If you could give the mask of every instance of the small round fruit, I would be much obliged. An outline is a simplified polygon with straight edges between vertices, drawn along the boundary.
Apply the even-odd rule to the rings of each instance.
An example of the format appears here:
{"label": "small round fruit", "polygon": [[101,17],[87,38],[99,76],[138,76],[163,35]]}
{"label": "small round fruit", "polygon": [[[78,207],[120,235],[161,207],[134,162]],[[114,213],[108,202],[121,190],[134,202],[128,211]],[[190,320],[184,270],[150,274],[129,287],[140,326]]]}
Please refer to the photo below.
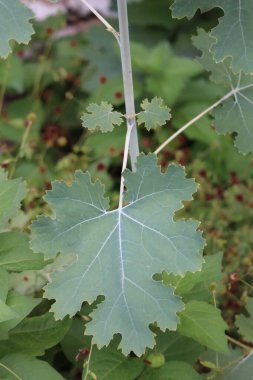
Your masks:
{"label": "small round fruit", "polygon": [[164,365],[165,363],[165,358],[163,354],[158,352],[159,353],[150,353],[147,357],[146,359],[149,364],[150,367],[154,368],[158,368]]}

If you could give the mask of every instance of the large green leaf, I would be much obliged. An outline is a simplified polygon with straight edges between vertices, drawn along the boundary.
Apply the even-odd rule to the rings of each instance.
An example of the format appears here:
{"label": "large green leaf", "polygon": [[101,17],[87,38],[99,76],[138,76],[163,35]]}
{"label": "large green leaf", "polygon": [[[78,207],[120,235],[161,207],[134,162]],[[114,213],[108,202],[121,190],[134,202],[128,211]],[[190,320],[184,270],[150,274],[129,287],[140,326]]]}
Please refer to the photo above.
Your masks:
{"label": "large green leaf", "polygon": [[45,265],[44,259],[42,254],[37,254],[33,253],[29,247],[29,243],[27,235],[21,232],[16,231],[13,231],[0,234],[0,267],[10,271],[14,271],[18,272],[26,270],[38,269],[42,269]]}
{"label": "large green leaf", "polygon": [[11,320],[0,323],[0,340],[8,339],[8,332],[20,323],[42,300],[38,298],[34,298],[22,295],[12,290],[8,294],[6,304],[16,315]]}
{"label": "large green leaf", "polygon": [[213,306],[208,304],[204,302],[196,301],[191,301],[186,304],[184,311],[180,313],[180,324],[178,329],[179,333],[185,336],[189,337],[206,346],[210,348],[219,352],[227,352],[227,340],[225,334],[226,324],[220,315],[220,311]]}
{"label": "large green leaf", "polygon": [[11,52],[11,48],[8,42],[13,39],[19,43],[28,43],[33,33],[33,28],[29,21],[33,16],[30,10],[25,7],[20,0],[0,0],[0,22],[1,28],[0,51],[0,57],[6,58],[9,53]]}
{"label": "large green leaf", "polygon": [[216,64],[213,59],[209,49],[212,43],[213,39],[212,37],[202,30],[200,30],[198,36],[194,37],[194,45],[204,53],[199,60],[206,70],[211,71],[211,79],[220,84],[226,86],[229,90],[230,95],[223,99],[222,105],[214,110],[213,115],[215,118],[215,125],[218,132],[223,134],[235,132],[237,134],[235,138],[235,144],[241,153],[246,154],[253,151],[253,75],[246,75],[241,72],[237,75],[232,72],[228,65],[229,61],[228,59],[222,63]]}
{"label": "large green leaf", "polygon": [[175,294],[176,294],[182,297],[184,302],[187,302],[191,300],[204,301],[213,301],[213,295],[210,289],[210,286],[215,284],[218,289],[221,285],[221,281],[223,277],[221,262],[223,256],[222,252],[217,254],[208,256],[205,257],[205,263],[203,264],[201,272],[192,273],[188,272],[184,277],[177,276],[164,272],[162,275],[162,279],[165,284],[171,285],[175,287]]}
{"label": "large green leaf", "polygon": [[26,194],[26,188],[24,184],[21,179],[15,179],[11,180],[7,179],[7,175],[1,167],[0,169],[0,228],[3,228],[11,217],[13,217],[20,206],[20,203]]}
{"label": "large green leaf", "polygon": [[187,380],[201,380],[202,378],[192,367],[191,365],[182,361],[172,361],[167,363],[163,366],[157,369],[148,369],[150,370],[144,372],[143,376],[140,377],[140,380]]}
{"label": "large green leaf", "polygon": [[158,331],[156,334],[156,350],[164,355],[166,361],[183,361],[192,364],[196,362],[200,355],[204,351],[204,347],[200,344],[192,339],[179,334],[178,332],[170,331],[162,332]]}
{"label": "large green leaf", "polygon": [[[109,346],[98,351],[97,347],[93,348],[90,364],[90,370],[96,375],[98,380],[133,380],[137,378],[140,374],[144,368],[144,362],[138,358],[125,357],[124,355],[117,350],[116,346],[113,341]],[[86,372],[85,368],[83,372]]]}
{"label": "large green leaf", "polygon": [[108,212],[109,202],[104,196],[104,190],[99,182],[92,184],[88,173],[77,172],[75,180],[71,187],[59,182],[53,183],[53,190],[47,193],[46,200],[54,211],[56,218],[40,217],[32,225],[33,240],[31,245],[35,251],[45,253],[47,257],[53,257],[59,252],[66,254],[74,253],[78,256],[76,262],[65,270],[52,275],[52,282],[46,286],[45,297],[56,300],[52,308],[57,318],[63,318],[66,314],[73,315],[79,310],[83,301],[93,302],[98,295],[104,295],[105,299],[91,315],[93,319],[87,326],[86,333],[94,336],[94,342],[100,347],[108,344],[115,333],[120,333],[122,337],[120,346],[125,354],[133,350],[138,355],[142,354],[146,347],[152,347],[155,342],[154,337],[148,326],[155,320],[163,331],[167,328],[175,330],[178,322],[177,312],[182,309],[182,302],[173,294],[173,290],[152,279],[153,275],[164,270],[182,275],[187,271],[195,271],[200,269],[202,261],[201,253],[204,242],[200,232],[196,231],[199,225],[197,221],[173,220],[175,212],[182,207],[182,200],[191,200],[196,188],[195,181],[186,178],[183,167],[171,165],[167,173],[161,174],[154,154],[146,156],[142,155],[138,158],[136,173],[127,170],[124,174],[127,190],[124,195],[125,206]]}
{"label": "large green leaf", "polygon": [[70,326],[70,320],[66,319],[63,321],[55,321],[53,315],[49,313],[43,315],[24,319],[21,323],[9,332],[9,339],[7,340],[0,341],[0,357],[10,353],[25,353],[34,356],[40,356],[44,354],[45,350],[57,344],[64,336]]}
{"label": "large green leaf", "polygon": [[220,20],[219,24],[211,32],[214,39],[211,48],[211,50],[217,62],[221,62],[227,57],[232,57],[230,63],[233,71],[238,73],[242,70],[247,73],[253,73],[253,45],[252,32],[253,2],[248,0],[175,0],[172,6],[173,16],[179,18],[186,17],[191,18],[199,8],[203,13],[215,7],[221,8],[224,12],[224,16]]}
{"label": "large green leaf", "polygon": [[0,375],[1,379],[8,380],[18,380],[16,379],[29,380],[64,380],[64,378],[53,368],[46,362],[24,354],[16,353],[18,354],[10,354],[5,356],[0,359],[0,363],[4,365],[7,368],[0,367]]}

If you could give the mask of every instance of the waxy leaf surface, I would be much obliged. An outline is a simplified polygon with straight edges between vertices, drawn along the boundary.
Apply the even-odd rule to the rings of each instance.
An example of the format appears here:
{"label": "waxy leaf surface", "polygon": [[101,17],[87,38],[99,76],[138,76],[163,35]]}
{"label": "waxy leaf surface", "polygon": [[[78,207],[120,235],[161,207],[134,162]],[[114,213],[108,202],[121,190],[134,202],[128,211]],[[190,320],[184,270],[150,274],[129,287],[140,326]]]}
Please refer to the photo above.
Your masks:
{"label": "waxy leaf surface", "polygon": [[220,106],[213,111],[213,115],[215,119],[215,125],[218,132],[223,134],[236,132],[235,145],[242,154],[253,152],[253,75],[246,75],[241,72],[238,74],[234,74],[229,67],[229,59],[221,63],[216,64],[209,50],[213,40],[213,38],[202,30],[199,30],[199,34],[193,38],[194,43],[197,48],[203,52],[203,53],[199,60],[205,69],[211,72],[211,80],[228,88],[230,95],[225,98]]}
{"label": "waxy leaf surface", "polygon": [[246,73],[253,73],[253,41],[252,37],[253,33],[253,25],[252,21],[253,13],[253,2],[248,0],[175,0],[171,8],[173,16],[179,18],[185,17],[192,18],[199,8],[203,13],[217,7],[221,8],[224,12],[224,16],[219,19],[219,23],[211,32],[214,39],[211,47],[210,48],[216,61],[219,62],[223,61],[226,57],[232,57],[230,64],[234,72],[238,73],[242,70]]}
{"label": "waxy leaf surface", "polygon": [[29,21],[33,16],[32,12],[22,4],[21,0],[0,0],[0,22],[1,28],[0,51],[0,57],[6,58],[11,51],[11,48],[9,44],[9,40],[14,40],[20,43],[27,44],[29,41],[33,33],[33,29],[31,24]]}
{"label": "waxy leaf surface", "polygon": [[149,328],[149,324],[156,321],[162,330],[168,329],[175,330],[178,322],[177,312],[181,310],[183,305],[180,299],[174,295],[173,289],[153,280],[153,275],[164,270],[182,275],[187,271],[196,271],[201,268],[202,260],[201,253],[204,243],[196,221],[174,220],[174,213],[181,208],[183,200],[191,200],[197,184],[191,179],[186,179],[184,169],[179,166],[171,165],[166,173],[162,174],[156,163],[156,156],[151,154],[147,156],[141,155],[138,159],[136,172],[125,171],[124,176],[127,190],[124,195],[124,207],[108,212],[109,202],[104,196],[104,189],[98,181],[92,184],[88,173],[77,172],[75,180],[71,187],[59,182],[54,182],[52,191],[48,192],[45,198],[55,213],[54,218],[41,216],[33,224],[32,229],[33,239],[32,246],[35,251],[45,253],[47,257],[53,257],[59,252],[65,254],[76,253],[76,262],[63,271],[52,274],[52,282],[46,286],[45,297],[56,300],[52,308],[57,318],[62,318],[68,314],[72,316],[80,309],[83,301],[93,302],[99,294],[106,297],[91,315],[92,321],[87,324],[86,334],[93,335],[94,342],[100,347],[108,345],[114,334],[120,333],[122,337],[120,347],[125,355],[132,351],[141,356],[146,347],[152,347],[155,343],[153,334]]}

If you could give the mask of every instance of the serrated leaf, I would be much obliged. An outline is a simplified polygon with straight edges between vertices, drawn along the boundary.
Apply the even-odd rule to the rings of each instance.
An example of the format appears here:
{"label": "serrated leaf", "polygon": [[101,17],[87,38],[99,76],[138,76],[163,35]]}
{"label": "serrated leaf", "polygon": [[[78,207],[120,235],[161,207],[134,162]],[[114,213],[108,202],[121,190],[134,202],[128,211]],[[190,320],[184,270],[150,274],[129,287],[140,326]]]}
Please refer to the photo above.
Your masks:
{"label": "serrated leaf", "polygon": [[0,51],[0,57],[6,58],[11,51],[11,48],[9,44],[9,40],[14,40],[20,43],[27,44],[30,40],[31,36],[34,32],[32,26],[29,21],[33,16],[32,12],[22,4],[21,0],[0,0],[0,22],[1,28]]}
{"label": "serrated leaf", "polygon": [[44,259],[42,254],[36,254],[32,252],[29,246],[29,241],[27,235],[21,232],[15,231],[3,233],[0,234],[0,268],[3,268],[9,271],[13,271],[18,272],[26,270],[35,270],[42,269],[45,265]]}
{"label": "serrated leaf", "polygon": [[138,124],[144,124],[147,130],[155,129],[159,126],[165,125],[167,121],[171,119],[170,109],[163,104],[163,100],[161,98],[155,97],[149,103],[148,99],[146,99],[142,102],[141,107],[143,110],[138,114],[137,119]]}
{"label": "serrated leaf", "polygon": [[0,340],[4,340],[8,339],[8,332],[16,326],[42,301],[38,298],[34,298],[22,295],[12,290],[8,294],[6,304],[15,313],[15,317],[8,321],[0,323]]}
{"label": "serrated leaf", "polygon": [[78,261],[63,271],[52,274],[52,282],[46,286],[45,297],[57,300],[52,308],[57,318],[63,318],[66,314],[73,315],[80,309],[83,301],[93,302],[99,295],[104,295],[105,299],[91,315],[94,320],[87,324],[86,333],[94,336],[94,342],[100,347],[108,345],[114,334],[120,333],[122,337],[120,347],[125,355],[133,350],[137,355],[141,355],[146,348],[154,345],[154,337],[148,326],[156,320],[161,329],[176,329],[178,319],[176,314],[182,307],[181,301],[173,295],[173,290],[152,279],[154,274],[166,270],[179,274],[200,269],[202,261],[201,253],[204,243],[200,232],[196,231],[199,224],[195,221],[173,221],[175,212],[182,207],[182,200],[191,200],[196,188],[195,181],[186,178],[183,167],[171,165],[167,173],[161,174],[154,154],[142,155],[138,158],[136,173],[124,172],[125,184],[128,190],[124,195],[124,201],[129,203],[122,208],[111,211],[106,211],[109,207],[109,201],[104,196],[104,189],[98,181],[92,184],[88,173],[77,172],[75,179],[71,187],[59,182],[53,183],[53,190],[47,193],[46,200],[54,210],[55,218],[40,217],[32,225],[33,240],[31,245],[35,251],[45,253],[47,257],[55,256],[58,251],[64,254],[75,253]]}
{"label": "serrated leaf", "polygon": [[55,321],[51,312],[43,315],[24,319],[20,324],[10,331],[8,340],[0,341],[0,357],[10,353],[23,353],[35,356],[40,356],[44,354],[45,350],[59,343],[70,327],[70,320],[66,319],[62,321]]}
{"label": "serrated leaf", "polygon": [[238,73],[242,70],[246,73],[253,73],[253,47],[252,30],[253,2],[246,0],[175,0],[171,8],[174,17],[181,18],[185,16],[191,19],[199,8],[203,13],[212,9],[212,8],[219,7],[224,11],[224,16],[219,19],[219,24],[214,28],[213,28],[211,33],[214,38],[211,48],[211,50],[217,62],[223,61],[228,57],[232,57],[230,64],[234,72]]}
{"label": "serrated leaf", "polygon": [[241,314],[236,316],[236,325],[239,329],[239,333],[243,336],[244,340],[249,342],[253,342],[253,298],[248,298],[246,306],[247,310],[250,315],[251,316],[247,317]]}
{"label": "serrated leaf", "polygon": [[213,306],[204,302],[196,301],[191,301],[185,305],[185,310],[180,313],[180,324],[178,328],[179,333],[185,336],[189,337],[206,346],[216,351],[221,352],[227,352],[227,340],[225,334],[226,324],[220,315],[220,311]]}
{"label": "serrated leaf", "polygon": [[179,380],[183,379],[192,380],[201,380],[202,378],[192,367],[191,365],[182,361],[172,361],[167,363],[161,367],[157,369],[150,369],[144,372],[143,376],[140,377],[140,380]]}
{"label": "serrated leaf", "polygon": [[215,125],[218,132],[222,134],[231,133],[235,132],[237,134],[235,138],[235,145],[243,155],[253,151],[253,75],[246,75],[240,72],[238,75],[234,74],[229,67],[229,60],[216,64],[213,60],[212,55],[209,50],[213,40],[212,37],[202,30],[200,30],[198,36],[194,37],[194,43],[196,47],[203,51],[203,55],[199,60],[206,70],[211,71],[211,79],[218,83],[226,86],[231,91],[230,96],[223,100],[222,104],[213,111],[213,115],[215,119]]}
{"label": "serrated leaf", "polygon": [[7,175],[1,167],[0,170],[0,228],[4,228],[9,219],[13,217],[17,211],[20,206],[21,200],[25,197],[26,193],[26,188],[24,183],[20,178],[11,180],[7,179]]}
{"label": "serrated leaf", "polygon": [[91,130],[98,128],[103,132],[109,132],[113,130],[115,125],[121,126],[123,119],[123,115],[117,111],[113,111],[113,106],[106,102],[101,102],[100,105],[94,103],[90,104],[87,108],[88,113],[84,113],[81,118],[82,122],[82,126]]}
{"label": "serrated leaf", "polygon": [[9,371],[2,367],[0,367],[0,373],[1,379],[8,380],[15,380],[19,379],[26,380],[46,380],[64,380],[64,378],[53,368],[46,362],[24,354],[16,353],[18,354],[10,354],[5,356],[1,359],[1,363],[11,371]]}

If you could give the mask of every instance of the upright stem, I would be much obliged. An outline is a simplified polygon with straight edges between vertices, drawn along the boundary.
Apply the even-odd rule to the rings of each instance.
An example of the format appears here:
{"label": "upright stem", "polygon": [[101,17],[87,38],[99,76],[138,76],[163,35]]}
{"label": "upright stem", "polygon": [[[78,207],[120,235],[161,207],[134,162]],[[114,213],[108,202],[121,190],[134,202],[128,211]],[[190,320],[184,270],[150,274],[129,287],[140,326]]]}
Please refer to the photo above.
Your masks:
{"label": "upright stem", "polygon": [[130,141],[129,146],[130,155],[132,170],[135,171],[136,167],[136,161],[139,154],[139,148],[135,114],[134,92],[133,85],[133,81],[131,59],[130,45],[129,32],[128,19],[127,4],[127,0],[117,0],[118,8],[119,25],[120,39],[120,47],[122,67],[124,89],[125,103],[128,129],[131,129]]}

